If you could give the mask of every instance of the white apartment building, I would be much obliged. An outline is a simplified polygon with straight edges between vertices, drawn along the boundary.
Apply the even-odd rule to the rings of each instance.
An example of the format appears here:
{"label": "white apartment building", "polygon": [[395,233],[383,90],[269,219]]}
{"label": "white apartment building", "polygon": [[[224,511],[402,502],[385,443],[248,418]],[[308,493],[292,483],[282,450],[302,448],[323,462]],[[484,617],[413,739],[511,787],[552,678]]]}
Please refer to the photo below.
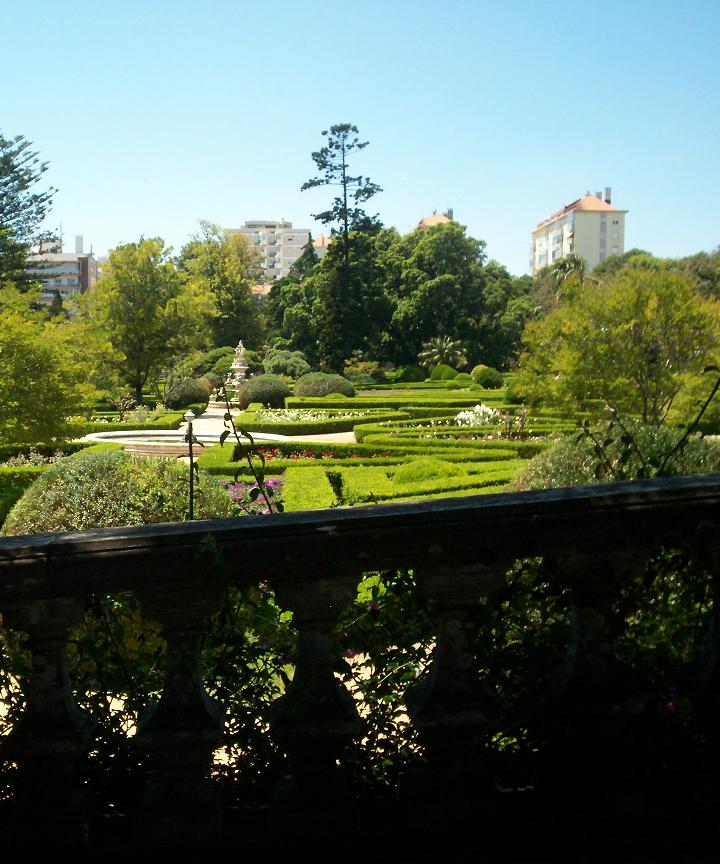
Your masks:
{"label": "white apartment building", "polygon": [[604,193],[596,192],[594,196],[587,192],[585,196],[574,201],[540,222],[533,232],[530,259],[530,270],[533,275],[539,270],[571,254],[577,255],[585,260],[589,271],[607,257],[624,253],[625,217],[627,210],[620,210],[611,204],[611,187],[606,187]]}
{"label": "white apartment building", "polygon": [[55,291],[59,291],[62,300],[73,299],[89,290],[96,282],[99,277],[99,265],[92,252],[83,252],[83,236],[78,234],[75,238],[75,253],[66,253],[62,251],[62,240],[57,237],[42,240],[34,244],[28,257],[28,270],[42,285],[41,303],[48,305],[52,302]]}
{"label": "white apartment building", "polygon": [[229,233],[237,233],[245,235],[253,247],[260,253],[262,266],[264,271],[264,282],[271,283],[289,274],[290,268],[299,257],[310,236],[310,229],[294,228],[291,222],[281,219],[277,221],[261,220],[246,221],[241,229],[228,229]]}

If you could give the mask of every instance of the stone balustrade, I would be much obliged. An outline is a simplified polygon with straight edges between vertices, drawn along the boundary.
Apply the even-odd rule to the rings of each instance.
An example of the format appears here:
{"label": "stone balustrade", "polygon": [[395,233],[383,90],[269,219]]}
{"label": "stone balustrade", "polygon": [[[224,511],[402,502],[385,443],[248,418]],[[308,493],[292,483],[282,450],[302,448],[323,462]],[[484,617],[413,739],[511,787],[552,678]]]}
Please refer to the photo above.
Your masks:
{"label": "stone balustrade", "polygon": [[[33,662],[22,683],[25,711],[0,743],[0,755],[13,777],[14,799],[2,809],[6,848],[40,845],[76,847],[94,843],[92,796],[82,770],[96,739],[96,719],[79,707],[65,660],[68,640],[92,595],[132,592],[146,619],[159,623],[167,647],[162,695],[137,720],[137,744],[144,757],[145,789],[132,812],[125,814],[118,847],[276,845],[376,835],[389,837],[400,845],[451,836],[471,848],[481,834],[487,844],[502,843],[507,825],[548,826],[558,819],[558,807],[576,807],[595,825],[610,814],[607,789],[617,783],[617,799],[637,802],[654,780],[629,769],[626,751],[618,759],[618,717],[627,726],[629,713],[617,708],[618,658],[612,647],[619,618],[618,587],[641,572],[648,558],[662,548],[683,550],[708,581],[710,597],[718,594],[720,474],[527,493],[469,497],[415,504],[334,510],[0,539],[0,608],[5,626],[26,636]],[[363,572],[412,569],[419,593],[430,602],[436,624],[431,667],[404,694],[409,720],[418,734],[422,755],[386,802],[362,802],[338,767],[346,744],[362,739],[364,724],[356,703],[335,673],[339,659],[331,633],[339,615],[353,600]],[[206,619],[222,608],[228,586],[270,585],[281,607],[292,612],[298,638],[293,681],[274,705],[268,734],[287,757],[283,796],[228,814],[209,767],[227,719],[225,707],[210,697],[203,686],[200,649]],[[515,560],[538,558],[564,590],[573,625],[561,666],[548,666],[546,703],[512,710],[545,712],[547,749],[538,775],[546,778],[542,794],[495,775],[482,742],[520,725],[474,652],[474,634],[489,614],[504,614],[492,604]],[[714,610],[696,691],[691,694],[705,725],[698,732],[699,761],[714,765],[718,651]],[[572,719],[582,735],[560,741],[558,718]],[[682,771],[665,752],[654,754],[661,771]]]}

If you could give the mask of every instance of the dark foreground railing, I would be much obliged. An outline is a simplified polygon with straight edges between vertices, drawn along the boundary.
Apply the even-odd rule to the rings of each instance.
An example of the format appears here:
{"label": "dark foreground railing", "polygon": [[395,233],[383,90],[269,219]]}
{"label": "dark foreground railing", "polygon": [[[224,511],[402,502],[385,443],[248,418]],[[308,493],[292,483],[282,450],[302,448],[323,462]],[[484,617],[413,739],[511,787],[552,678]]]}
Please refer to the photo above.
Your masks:
{"label": "dark foreground railing", "polygon": [[[565,860],[589,860],[603,836],[661,845],[671,822],[689,837],[716,815],[717,647],[715,617],[720,536],[720,475],[711,475],[522,494],[464,498],[413,505],[362,508],[4,539],[0,541],[0,606],[5,626],[27,635],[33,664],[22,682],[26,711],[2,742],[2,756],[14,772],[14,799],[4,809],[5,845],[110,843],[122,848],[177,844],[281,846],[310,841],[319,849],[327,838],[347,840],[344,857],[379,839],[406,847],[438,840],[489,854],[489,850],[558,848],[590,830],[585,851]],[[353,599],[364,571],[412,569],[419,592],[431,601],[436,628],[431,668],[408,688],[403,701],[419,737],[418,760],[386,799],[364,798],[342,784],[338,766],[345,745],[364,734],[361,714],[335,673],[339,659],[331,634],[339,614]],[[226,715],[204,691],[199,657],[204,621],[222,607],[229,585],[270,584],[281,607],[292,611],[298,638],[293,682],[274,708],[269,734],[286,757],[293,777],[283,779],[285,794],[227,813],[209,770]],[[162,698],[139,720],[138,743],[146,758],[146,789],[110,842],[88,822],[88,788],[83,767],[94,746],[96,720],[77,706],[65,654],[71,629],[81,620],[90,596],[132,591],[147,618],[161,623],[168,648]],[[705,580],[707,635],[695,657],[683,657],[677,693],[652,692],[654,683],[625,674],[615,629],[634,613],[617,605],[622,590],[661,548],[683,550],[690,562],[676,577]],[[502,679],[477,652],[474,637],[479,619],[499,621],[512,610],[498,599],[514,561],[538,556],[564,593],[570,631],[560,664],[534,656],[530,674],[547,676],[544,699],[531,707],[503,696]],[[488,757],[486,742],[504,735],[509,747],[533,722],[539,750],[531,782],[507,776]],[[682,726],[683,749],[675,745],[673,724]],[[536,692],[538,680],[526,681],[526,692]]]}

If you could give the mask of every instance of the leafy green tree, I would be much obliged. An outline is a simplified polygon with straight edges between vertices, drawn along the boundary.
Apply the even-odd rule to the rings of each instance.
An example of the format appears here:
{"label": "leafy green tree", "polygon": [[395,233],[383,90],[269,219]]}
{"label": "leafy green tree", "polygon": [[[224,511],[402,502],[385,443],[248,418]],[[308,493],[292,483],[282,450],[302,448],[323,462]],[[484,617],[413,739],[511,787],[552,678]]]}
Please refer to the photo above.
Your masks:
{"label": "leafy green tree", "polygon": [[424,367],[434,367],[445,364],[455,369],[461,368],[467,365],[467,358],[460,340],[453,340],[447,336],[438,336],[423,344],[423,349],[418,355],[420,365]]}
{"label": "leafy green tree", "polygon": [[361,175],[351,175],[348,160],[350,154],[365,148],[370,142],[360,142],[357,127],[348,123],[335,125],[321,133],[328,138],[327,144],[318,151],[312,153],[312,158],[316,165],[320,175],[310,179],[301,186],[302,191],[321,186],[335,186],[340,188],[340,194],[334,198],[331,207],[312,216],[320,222],[334,226],[332,232],[341,234],[345,268],[349,267],[350,231],[365,231],[376,219],[367,216],[361,205],[383,189],[368,178]]}
{"label": "leafy green tree", "polygon": [[582,283],[586,272],[586,261],[573,253],[539,270],[534,276],[532,282],[531,297],[536,307],[544,312],[552,310],[562,301],[563,297],[573,292],[578,284]]}
{"label": "leafy green tree", "polygon": [[291,266],[289,273],[300,282],[317,265],[320,260],[315,249],[311,235],[310,234],[307,243],[303,246],[303,250],[300,256]]}
{"label": "leafy green tree", "polygon": [[207,222],[201,222],[201,229],[182,250],[178,262],[179,270],[189,284],[201,292],[210,292],[215,300],[216,313],[210,322],[213,344],[219,347],[225,345],[236,345],[241,338],[247,348],[257,349],[263,344],[265,333],[265,324],[257,303],[251,294],[251,286],[261,280],[260,260],[244,235],[225,231]]}
{"label": "leafy green tree", "polygon": [[543,398],[554,403],[576,406],[586,404],[588,400],[599,400],[620,412],[639,415],[644,422],[658,426],[665,421],[675,399],[690,377],[700,375],[705,365],[714,361],[720,330],[720,304],[702,299],[685,276],[667,271],[625,267],[613,280],[596,285],[587,281],[544,319],[529,324],[524,335],[525,352],[521,358],[520,386],[533,398]]}
{"label": "leafy green tree", "polygon": [[48,168],[48,164],[39,161],[37,152],[32,150],[32,144],[21,135],[9,139],[0,134],[0,283],[12,282],[21,287],[27,287],[35,281],[26,271],[26,259],[30,245],[49,209],[56,190],[51,187],[42,191],[36,191],[36,185]]}
{"label": "leafy green tree", "polygon": [[74,359],[65,342],[67,331],[50,326],[45,327],[39,322],[12,311],[4,310],[2,327],[0,327],[0,443],[11,443],[46,441],[62,437],[67,429],[67,417],[78,411],[83,400],[82,382],[84,370]]}
{"label": "leafy green tree", "polygon": [[476,356],[479,349],[477,314],[482,309],[484,279],[483,270],[485,242],[466,236],[464,227],[452,222],[429,227],[420,227],[404,237],[397,237],[385,251],[381,265],[393,311],[386,343],[391,360],[402,363],[413,363],[424,343],[440,334],[451,333],[465,345],[470,356]]}
{"label": "leafy green tree", "polygon": [[109,262],[94,289],[83,298],[82,312],[90,328],[111,345],[113,350],[111,362],[121,381],[130,387],[137,402],[141,404],[143,388],[153,376],[157,376],[171,358],[207,343],[209,322],[215,313],[215,296],[196,280],[183,281],[171,260],[162,240],[154,238],[126,244],[111,251]]}

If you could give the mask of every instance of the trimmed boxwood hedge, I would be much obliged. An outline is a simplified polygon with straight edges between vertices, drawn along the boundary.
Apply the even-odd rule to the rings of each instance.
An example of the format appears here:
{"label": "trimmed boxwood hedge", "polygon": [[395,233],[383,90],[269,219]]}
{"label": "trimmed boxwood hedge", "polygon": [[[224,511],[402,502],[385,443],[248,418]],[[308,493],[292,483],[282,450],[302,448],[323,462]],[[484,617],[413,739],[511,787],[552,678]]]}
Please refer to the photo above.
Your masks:
{"label": "trimmed boxwood hedge", "polygon": [[249,432],[263,432],[269,434],[275,434],[293,436],[350,432],[357,426],[369,423],[377,423],[380,419],[389,420],[409,419],[411,415],[407,412],[389,411],[382,410],[376,413],[354,418],[339,417],[313,421],[290,421],[282,422],[254,420],[255,412],[244,412],[234,419],[236,426]]}
{"label": "trimmed boxwood hedge", "polygon": [[98,422],[90,422],[76,423],[71,425],[69,433],[75,437],[81,437],[88,434],[99,432],[143,430],[176,430],[184,421],[184,412],[166,412],[154,421],[142,423]]}
{"label": "trimmed boxwood hedge", "polygon": [[285,473],[283,487],[283,503],[285,511],[292,511],[328,508],[337,505],[337,498],[324,468],[317,466],[301,469],[296,467],[288,469]]}

